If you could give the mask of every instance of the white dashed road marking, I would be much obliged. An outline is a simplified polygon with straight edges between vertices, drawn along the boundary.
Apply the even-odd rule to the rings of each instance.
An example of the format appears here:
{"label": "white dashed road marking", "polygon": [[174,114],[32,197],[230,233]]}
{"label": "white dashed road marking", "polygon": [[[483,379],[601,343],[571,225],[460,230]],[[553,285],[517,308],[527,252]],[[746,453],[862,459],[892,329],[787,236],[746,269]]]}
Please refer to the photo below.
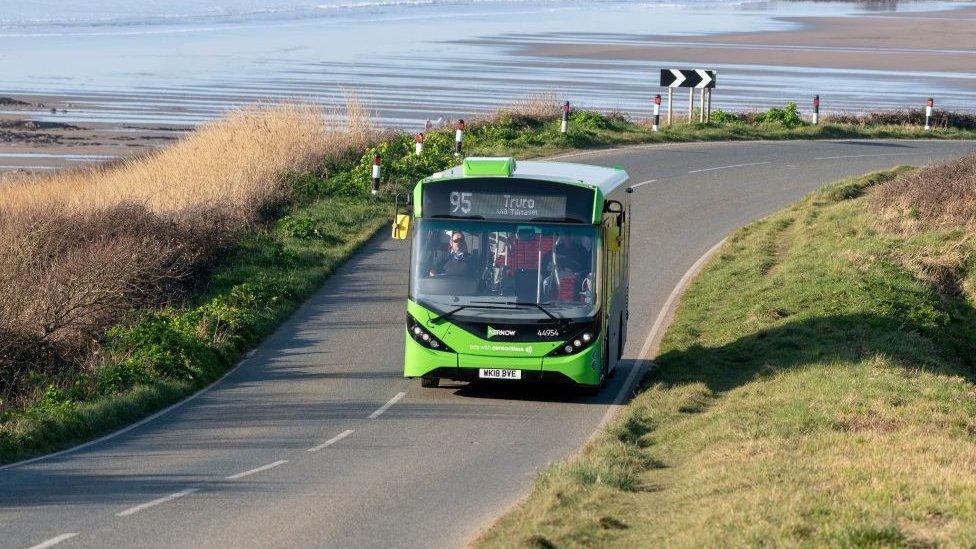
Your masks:
{"label": "white dashed road marking", "polygon": [[405,396],[407,394],[404,392],[399,392],[385,404],[371,414],[369,415],[369,419],[376,419]]}
{"label": "white dashed road marking", "polygon": [[228,480],[235,480],[254,474],[268,470],[277,467],[286,463],[288,463],[288,460],[280,460],[275,462],[253,469],[225,477]]}
{"label": "white dashed road marking", "polygon": [[77,533],[66,533],[55,537],[51,538],[33,546],[28,549],[46,549],[73,537],[77,535]]}
{"label": "white dashed road marking", "polygon": [[354,433],[354,430],[350,429],[351,430],[347,430],[324,442],[307,450],[309,452],[315,452],[329,446],[350,435]]}
{"label": "white dashed road marking", "polygon": [[690,174],[698,173],[721,170],[742,167],[765,165],[772,164],[768,161],[766,162],[748,163],[732,165],[722,166],[713,167],[694,170],[687,172]]}
{"label": "white dashed road marking", "polygon": [[129,516],[151,507],[165,503],[185,496],[193,493],[199,491],[199,488],[190,488],[183,490],[130,508],[116,514],[116,516],[121,517]]}

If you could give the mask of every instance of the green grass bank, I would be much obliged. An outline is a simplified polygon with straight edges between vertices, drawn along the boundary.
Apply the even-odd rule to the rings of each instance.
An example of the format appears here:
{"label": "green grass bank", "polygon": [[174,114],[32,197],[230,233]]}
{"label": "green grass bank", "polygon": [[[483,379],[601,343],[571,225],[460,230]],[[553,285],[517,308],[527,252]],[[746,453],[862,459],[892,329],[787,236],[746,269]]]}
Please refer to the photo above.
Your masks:
{"label": "green grass bank", "polygon": [[[371,199],[367,194],[373,153],[383,155],[385,196],[407,189],[414,181],[455,164],[452,128],[442,128],[428,133],[423,156],[414,156],[413,135],[388,134],[363,152],[334,155],[313,170],[284,174],[267,185],[282,185],[288,191],[248,231],[222,250],[212,266],[186,290],[162,300],[166,305],[130,311],[123,322],[99,333],[95,352],[57,370],[28,372],[15,406],[0,407],[0,464],[69,447],[121,427],[185,397],[217,379],[286,318],[343,261],[389,220],[393,208],[389,198]],[[561,134],[554,108],[525,105],[490,118],[470,121],[464,149],[468,155],[513,155],[524,158],[572,150],[644,143],[744,139],[885,138],[976,138],[976,122],[963,115],[952,115],[930,133],[914,125],[911,116],[881,120],[853,119],[814,127],[802,121],[794,108],[774,109],[766,113],[747,115],[716,113],[709,124],[681,124],[652,133],[646,123],[587,111],[572,112],[569,134]]]}
{"label": "green grass bank", "polygon": [[952,166],[919,170],[900,168],[835,184],[778,213],[737,231],[689,288],[637,397],[578,457],[551,467],[540,476],[532,494],[499,522],[477,544],[482,547],[622,546],[629,547],[812,546],[863,547],[970,547],[976,544],[976,269],[976,154]]}

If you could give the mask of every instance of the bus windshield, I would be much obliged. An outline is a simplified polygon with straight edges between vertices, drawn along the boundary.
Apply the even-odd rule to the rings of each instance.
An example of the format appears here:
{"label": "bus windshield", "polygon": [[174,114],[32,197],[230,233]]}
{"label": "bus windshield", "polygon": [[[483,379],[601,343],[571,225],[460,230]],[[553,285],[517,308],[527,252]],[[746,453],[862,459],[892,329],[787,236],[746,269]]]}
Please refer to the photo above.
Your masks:
{"label": "bus windshield", "polygon": [[557,318],[576,319],[593,316],[597,301],[597,236],[596,227],[585,225],[530,224],[457,220],[419,219],[414,232],[411,285],[411,295],[416,301],[441,314],[453,312],[460,317],[522,319],[527,320]]}

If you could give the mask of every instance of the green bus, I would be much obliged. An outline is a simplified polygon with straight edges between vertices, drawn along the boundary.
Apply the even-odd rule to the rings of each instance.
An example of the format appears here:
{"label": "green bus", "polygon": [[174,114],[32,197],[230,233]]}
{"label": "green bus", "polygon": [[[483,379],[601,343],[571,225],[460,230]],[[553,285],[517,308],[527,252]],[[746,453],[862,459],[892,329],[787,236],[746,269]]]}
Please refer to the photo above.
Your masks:
{"label": "green bus", "polygon": [[393,228],[394,238],[405,239],[412,233],[409,293],[407,302],[404,377],[419,378],[423,387],[437,387],[441,379],[466,381],[497,380],[563,383],[579,386],[589,393],[598,392],[617,365],[625,343],[628,307],[629,190],[627,173],[621,169],[557,162],[529,161],[516,163],[513,158],[466,158],[461,165],[425,178],[413,188],[411,213],[397,215]]}

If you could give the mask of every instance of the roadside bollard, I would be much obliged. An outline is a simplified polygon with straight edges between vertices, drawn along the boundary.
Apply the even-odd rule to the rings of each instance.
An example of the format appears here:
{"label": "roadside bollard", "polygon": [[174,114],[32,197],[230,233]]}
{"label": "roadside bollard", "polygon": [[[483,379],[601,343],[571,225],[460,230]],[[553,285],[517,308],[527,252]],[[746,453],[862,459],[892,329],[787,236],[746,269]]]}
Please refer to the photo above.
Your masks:
{"label": "roadside bollard", "polygon": [[455,137],[455,156],[461,156],[462,152],[462,148],[464,129],[465,124],[463,118],[458,121]]}
{"label": "roadside bollard", "polygon": [[570,109],[570,104],[568,100],[563,104],[562,109],[561,133],[566,134],[568,130],[568,117]]}
{"label": "roadside bollard", "polygon": [[933,111],[934,102],[933,98],[928,98],[925,111],[925,122],[924,131],[931,131],[931,119]]}
{"label": "roadside bollard", "polygon": [[661,96],[659,94],[655,96],[653,109],[654,121],[652,127],[652,131],[655,132],[659,131],[660,114]]}
{"label": "roadside bollard", "polygon": [[820,99],[819,95],[815,95],[813,99],[813,115],[812,122],[815,126],[819,124],[819,115]]}
{"label": "roadside bollard", "polygon": [[423,151],[424,143],[424,133],[417,133],[415,137],[415,152],[416,156],[421,156]]}
{"label": "roadside bollard", "polygon": [[375,195],[378,194],[381,174],[381,156],[378,154],[374,154],[373,158],[372,175],[372,185],[371,194]]}

